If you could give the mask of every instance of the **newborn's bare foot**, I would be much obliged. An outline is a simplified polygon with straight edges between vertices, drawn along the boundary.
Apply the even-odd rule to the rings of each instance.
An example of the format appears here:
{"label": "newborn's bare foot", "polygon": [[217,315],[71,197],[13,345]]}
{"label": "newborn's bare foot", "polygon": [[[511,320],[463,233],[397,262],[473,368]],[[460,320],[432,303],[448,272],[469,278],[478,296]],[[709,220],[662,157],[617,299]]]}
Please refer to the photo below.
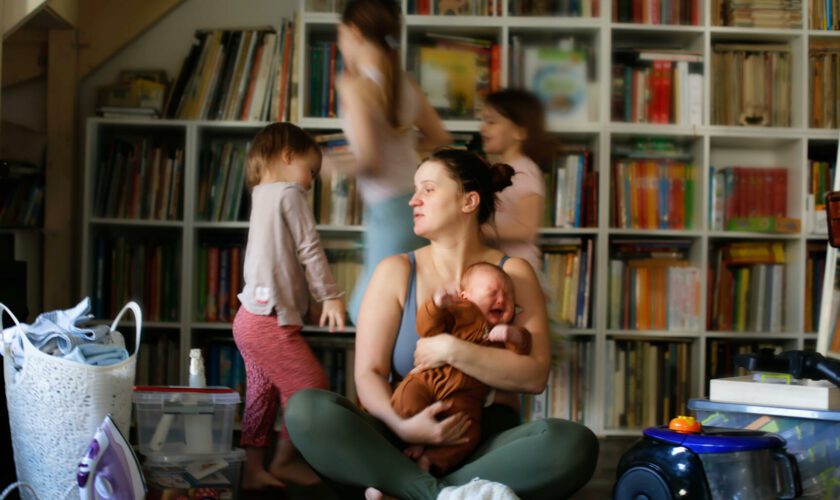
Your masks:
{"label": "newborn's bare foot", "polygon": [[424,445],[414,444],[415,445],[410,445],[404,449],[404,454],[410,458],[414,460],[419,459],[422,455],[425,449]]}
{"label": "newborn's bare foot", "polygon": [[247,469],[244,471],[241,486],[242,490],[262,490],[271,488],[280,489],[285,489],[285,484],[281,481],[273,476],[267,470],[253,470],[249,471]]}
{"label": "newborn's bare foot", "polygon": [[275,456],[269,468],[270,475],[279,480],[302,485],[312,485],[321,483],[321,479],[303,459],[300,455],[295,454],[287,457],[281,457]]}
{"label": "newborn's bare foot", "polygon": [[425,455],[422,455],[417,461],[418,467],[425,472],[429,472],[431,467],[431,463],[429,458]]}
{"label": "newborn's bare foot", "polygon": [[372,487],[368,487],[365,492],[365,500],[397,500],[396,498],[389,496],[385,495],[377,489]]}

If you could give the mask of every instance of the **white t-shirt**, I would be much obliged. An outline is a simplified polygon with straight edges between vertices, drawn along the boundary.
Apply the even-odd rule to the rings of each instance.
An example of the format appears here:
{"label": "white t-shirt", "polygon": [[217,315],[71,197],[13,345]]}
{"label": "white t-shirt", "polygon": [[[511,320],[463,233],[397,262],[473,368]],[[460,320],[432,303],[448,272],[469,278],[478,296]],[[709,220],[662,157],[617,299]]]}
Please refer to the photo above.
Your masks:
{"label": "white t-shirt", "polygon": [[[367,204],[373,204],[413,192],[413,178],[419,159],[416,149],[416,135],[410,127],[405,130],[393,130],[388,122],[384,113],[375,118],[374,128],[376,136],[376,143],[380,146],[379,157],[386,159],[386,164],[374,173],[362,172],[357,176],[357,183],[362,200]],[[400,122],[409,125],[415,122],[419,109],[420,95],[402,70],[400,74],[402,86],[400,94],[399,115]],[[351,150],[358,156],[356,131],[348,126],[347,116],[342,113],[342,128],[347,138]],[[383,76],[374,68],[362,68],[362,73],[381,87],[383,83]]]}

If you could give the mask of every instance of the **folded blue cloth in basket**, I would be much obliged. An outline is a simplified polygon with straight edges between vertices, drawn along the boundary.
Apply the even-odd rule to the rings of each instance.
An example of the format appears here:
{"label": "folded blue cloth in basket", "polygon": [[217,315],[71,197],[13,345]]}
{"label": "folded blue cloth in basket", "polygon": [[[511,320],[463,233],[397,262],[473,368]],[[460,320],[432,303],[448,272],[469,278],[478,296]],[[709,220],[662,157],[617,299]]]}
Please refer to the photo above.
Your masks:
{"label": "folded blue cloth in basket", "polygon": [[[32,344],[43,352],[78,362],[98,366],[111,365],[127,359],[128,355],[122,335],[116,331],[112,331],[108,325],[97,325],[90,327],[78,327],[78,323],[92,319],[90,312],[90,299],[86,297],[72,309],[52,311],[40,314],[32,324],[21,323],[21,327]],[[11,342],[13,355],[18,366],[23,363],[23,342],[16,325],[3,330],[4,341]]]}

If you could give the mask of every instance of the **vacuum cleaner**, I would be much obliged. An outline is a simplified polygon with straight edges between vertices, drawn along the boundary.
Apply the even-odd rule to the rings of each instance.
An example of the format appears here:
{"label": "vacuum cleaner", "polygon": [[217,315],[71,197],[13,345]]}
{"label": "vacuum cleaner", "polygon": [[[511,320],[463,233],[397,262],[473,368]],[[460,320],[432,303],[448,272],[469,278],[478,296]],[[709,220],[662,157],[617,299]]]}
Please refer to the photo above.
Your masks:
{"label": "vacuum cleaner", "polygon": [[146,486],[138,459],[128,441],[122,434],[109,414],[107,415],[97,430],[91,442],[78,465],[77,480],[81,500],[129,500],[144,499],[146,491]]}

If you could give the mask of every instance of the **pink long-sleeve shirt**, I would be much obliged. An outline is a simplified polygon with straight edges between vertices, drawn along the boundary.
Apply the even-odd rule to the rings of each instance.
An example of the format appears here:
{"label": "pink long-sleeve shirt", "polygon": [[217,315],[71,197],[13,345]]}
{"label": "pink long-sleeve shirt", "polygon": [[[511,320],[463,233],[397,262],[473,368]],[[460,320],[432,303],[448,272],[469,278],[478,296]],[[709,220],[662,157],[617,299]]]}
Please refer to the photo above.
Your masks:
{"label": "pink long-sleeve shirt", "polygon": [[316,229],[314,217],[307,202],[305,190],[298,184],[286,182],[256,185],[253,189],[248,239],[245,255],[243,278],[245,284],[242,291],[238,296],[243,307],[253,314],[269,315],[276,311],[278,325],[302,325],[304,315],[309,307],[309,292],[319,302],[338,297],[342,295],[332,275]]}

